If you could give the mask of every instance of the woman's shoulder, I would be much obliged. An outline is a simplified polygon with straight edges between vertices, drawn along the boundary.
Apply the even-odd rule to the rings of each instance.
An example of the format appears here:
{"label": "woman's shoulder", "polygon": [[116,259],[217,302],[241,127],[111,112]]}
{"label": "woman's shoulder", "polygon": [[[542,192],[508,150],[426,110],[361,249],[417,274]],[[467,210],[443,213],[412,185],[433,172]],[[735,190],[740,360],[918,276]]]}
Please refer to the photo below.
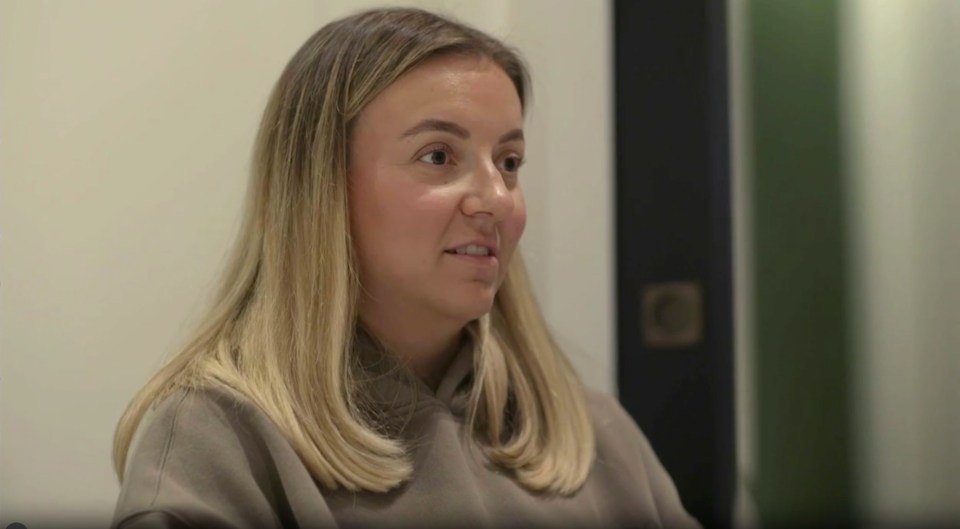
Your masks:
{"label": "woman's shoulder", "polygon": [[644,445],[649,444],[645,436],[630,414],[624,408],[616,397],[608,393],[586,388],[585,396],[589,411],[599,440],[618,440],[633,444],[640,443]]}
{"label": "woman's shoulder", "polygon": [[621,492],[625,497],[611,499],[616,503],[630,503],[640,491],[648,491],[663,526],[699,528],[699,524],[685,510],[673,481],[662,464],[649,440],[631,416],[613,395],[588,389],[585,396],[594,425],[596,438],[596,461],[594,477],[612,485],[609,490]]}
{"label": "woman's shoulder", "polygon": [[602,460],[617,459],[644,472],[650,459],[657,459],[647,438],[632,417],[624,408],[616,397],[610,394],[586,388],[585,395],[587,404],[595,431],[598,457]]}
{"label": "woman's shoulder", "polygon": [[261,526],[277,526],[277,503],[286,503],[286,499],[274,497],[268,484],[278,479],[301,485],[307,490],[315,490],[308,472],[280,432],[250,399],[230,388],[213,386],[200,389],[179,389],[165,396],[142,420],[128,457],[114,518],[114,527],[135,527],[154,516],[171,514],[196,526],[246,526],[253,520]]}
{"label": "woman's shoulder", "polygon": [[220,384],[208,384],[197,388],[178,388],[171,391],[156,401],[141,423],[141,429],[149,429],[158,425],[171,428],[175,422],[179,424],[198,422],[210,427],[233,427],[239,422],[255,421],[261,413],[255,404],[247,397],[238,391]]}
{"label": "woman's shoulder", "polygon": [[195,451],[203,451],[208,439],[218,439],[252,433],[270,426],[263,424],[263,415],[249,399],[237,391],[223,386],[210,385],[199,388],[179,388],[169,392],[155,402],[141,420],[131,446],[127,468],[148,462],[158,463],[177,457],[186,456]]}

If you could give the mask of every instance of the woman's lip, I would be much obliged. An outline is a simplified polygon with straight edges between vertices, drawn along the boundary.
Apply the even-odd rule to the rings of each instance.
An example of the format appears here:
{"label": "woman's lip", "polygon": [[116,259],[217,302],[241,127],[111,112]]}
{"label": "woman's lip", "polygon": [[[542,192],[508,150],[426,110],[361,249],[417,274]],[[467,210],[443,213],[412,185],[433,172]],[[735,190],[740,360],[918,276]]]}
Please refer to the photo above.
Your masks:
{"label": "woman's lip", "polygon": [[456,258],[460,258],[479,265],[494,265],[498,264],[497,256],[491,255],[485,255],[459,254],[455,252],[447,251],[446,254]]}
{"label": "woman's lip", "polygon": [[481,240],[471,242],[462,244],[455,247],[447,248],[444,252],[452,253],[456,253],[458,249],[465,250],[470,246],[486,248],[488,255],[495,256],[499,254],[499,248],[497,243],[491,241]]}

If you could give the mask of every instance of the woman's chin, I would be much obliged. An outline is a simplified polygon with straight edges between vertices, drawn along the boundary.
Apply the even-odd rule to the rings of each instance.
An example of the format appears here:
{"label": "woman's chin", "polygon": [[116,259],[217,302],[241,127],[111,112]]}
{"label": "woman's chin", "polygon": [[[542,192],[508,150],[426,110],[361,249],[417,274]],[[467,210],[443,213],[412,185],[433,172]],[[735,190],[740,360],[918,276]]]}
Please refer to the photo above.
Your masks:
{"label": "woman's chin", "polygon": [[468,298],[461,298],[455,303],[448,303],[445,311],[452,317],[465,323],[475,320],[487,314],[492,310],[495,298],[495,292],[472,296]]}

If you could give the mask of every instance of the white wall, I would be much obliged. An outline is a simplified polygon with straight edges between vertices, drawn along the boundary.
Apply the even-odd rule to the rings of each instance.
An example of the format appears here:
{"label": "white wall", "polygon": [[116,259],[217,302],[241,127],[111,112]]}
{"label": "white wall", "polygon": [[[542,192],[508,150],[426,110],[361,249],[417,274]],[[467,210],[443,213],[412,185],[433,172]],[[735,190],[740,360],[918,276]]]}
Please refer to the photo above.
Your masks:
{"label": "white wall", "polygon": [[844,4],[842,36],[845,122],[851,184],[848,190],[853,221],[850,235],[854,307],[856,455],[859,506],[864,515],[873,520],[919,522],[925,519],[960,521],[960,391],[956,388],[960,375],[960,161],[960,63],[956,62],[960,41],[960,3],[949,0],[882,2],[855,0]]}
{"label": "white wall", "polygon": [[[56,513],[105,521],[110,517],[118,489],[110,465],[111,436],[117,419],[132,393],[179,343],[198,314],[235,229],[255,127],[270,88],[288,58],[309,35],[328,20],[377,2],[304,0],[275,3],[227,0],[42,2],[6,0],[0,8],[0,378],[0,527],[17,520],[36,528],[41,515]],[[531,215],[523,246],[546,314],[589,386],[614,392],[612,208],[612,146],[609,15],[606,2],[527,0],[413,2],[442,9],[515,43],[530,61],[534,79],[534,105],[528,122],[529,160],[523,176]]]}
{"label": "white wall", "polygon": [[754,269],[754,233],[752,199],[753,166],[752,137],[751,76],[749,56],[751,48],[747,0],[729,0],[727,4],[729,79],[729,95],[731,174],[731,191],[734,322],[734,366],[736,433],[736,469],[737,481],[734,499],[733,524],[739,529],[750,529],[759,526],[759,515],[750,491],[757,477],[757,439],[756,388],[754,383],[755,345]]}

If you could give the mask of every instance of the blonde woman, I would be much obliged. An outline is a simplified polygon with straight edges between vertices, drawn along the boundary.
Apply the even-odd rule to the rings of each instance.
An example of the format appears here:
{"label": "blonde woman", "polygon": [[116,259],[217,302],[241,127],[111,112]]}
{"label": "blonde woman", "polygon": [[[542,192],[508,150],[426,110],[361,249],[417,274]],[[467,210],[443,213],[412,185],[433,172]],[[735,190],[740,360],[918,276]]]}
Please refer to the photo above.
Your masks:
{"label": "blonde woman", "polygon": [[585,390],[552,339],[534,301],[517,248],[526,219],[518,171],[524,156],[523,115],[529,85],[525,68],[515,53],[483,32],[414,8],[367,11],[329,24],[313,35],[291,59],[272,92],[257,137],[244,224],[215,301],[193,338],[133,399],[117,427],[113,459],[122,485],[114,527],[525,527],[697,527],[642,433],[614,399]]}

